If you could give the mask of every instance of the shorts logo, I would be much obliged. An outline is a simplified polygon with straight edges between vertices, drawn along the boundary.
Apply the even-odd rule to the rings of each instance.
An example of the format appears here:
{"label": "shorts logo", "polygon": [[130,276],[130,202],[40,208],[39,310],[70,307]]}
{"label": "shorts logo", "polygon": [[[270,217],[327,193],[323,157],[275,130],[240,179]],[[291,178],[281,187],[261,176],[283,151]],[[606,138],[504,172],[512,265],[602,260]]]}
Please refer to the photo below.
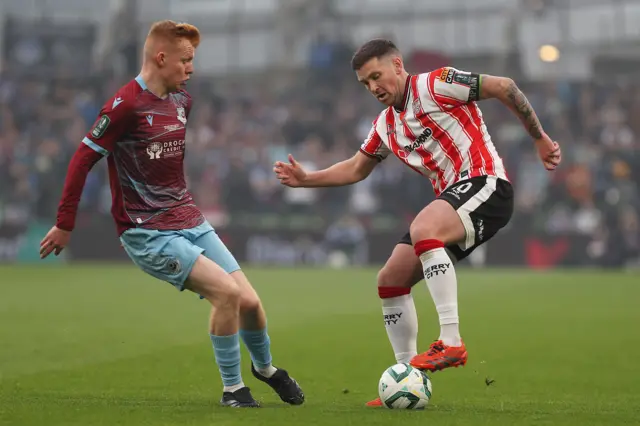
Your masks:
{"label": "shorts logo", "polygon": [[101,137],[105,132],[110,123],[110,118],[106,115],[102,115],[98,121],[95,125],[91,132],[92,136],[97,139]]}
{"label": "shorts logo", "polygon": [[452,188],[449,192],[450,194],[454,196],[459,200],[461,195],[466,193],[472,188],[473,184],[472,182],[466,182],[454,188]]}
{"label": "shorts logo", "polygon": [[177,259],[170,259],[167,264],[167,268],[169,273],[174,274],[178,274],[181,270],[181,264],[179,260]]}
{"label": "shorts logo", "polygon": [[477,237],[480,242],[482,242],[484,239],[484,223],[482,219],[478,219],[475,224]]}

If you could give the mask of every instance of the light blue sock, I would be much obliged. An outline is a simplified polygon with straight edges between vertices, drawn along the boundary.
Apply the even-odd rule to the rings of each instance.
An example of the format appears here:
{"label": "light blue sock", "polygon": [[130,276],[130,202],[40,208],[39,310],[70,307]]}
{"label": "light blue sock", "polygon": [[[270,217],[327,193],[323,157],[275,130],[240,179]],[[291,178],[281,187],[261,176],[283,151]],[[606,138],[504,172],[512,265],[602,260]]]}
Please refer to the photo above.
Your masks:
{"label": "light blue sock", "polygon": [[219,368],[223,384],[226,388],[242,383],[241,372],[241,357],[239,339],[238,333],[228,336],[216,336],[210,333],[210,337],[213,345],[216,362]]}
{"label": "light blue sock", "polygon": [[240,334],[249,352],[254,365],[258,369],[263,369],[271,366],[272,360],[270,349],[270,339],[266,327],[264,329],[255,331],[245,330],[240,330]]}

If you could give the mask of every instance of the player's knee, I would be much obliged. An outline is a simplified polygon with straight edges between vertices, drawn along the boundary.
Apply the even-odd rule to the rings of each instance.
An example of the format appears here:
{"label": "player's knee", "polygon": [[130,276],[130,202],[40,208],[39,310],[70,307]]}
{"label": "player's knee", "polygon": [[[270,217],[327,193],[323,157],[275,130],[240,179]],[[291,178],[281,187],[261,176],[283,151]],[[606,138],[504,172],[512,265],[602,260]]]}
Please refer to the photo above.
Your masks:
{"label": "player's knee", "polygon": [[208,292],[208,298],[214,306],[240,306],[241,292],[239,287],[235,282],[235,281],[229,278],[228,280],[225,279],[223,283],[211,287]]}
{"label": "player's knee", "polygon": [[389,287],[397,285],[394,281],[390,268],[386,267],[382,267],[378,272],[377,277],[377,287]]}
{"label": "player's knee", "polygon": [[392,267],[385,266],[378,271],[377,278],[377,284],[378,288],[383,287],[395,287],[410,288],[415,284],[411,280],[402,273],[399,273],[399,271],[394,271]]}
{"label": "player's knee", "polygon": [[259,297],[253,292],[244,292],[240,297],[240,310],[243,312],[253,312],[258,311],[261,307],[261,301]]}
{"label": "player's knee", "polygon": [[411,240],[415,243],[422,240],[437,240],[446,244],[458,242],[465,236],[465,229],[460,217],[454,208],[447,202],[443,200],[436,200],[418,214],[410,226],[410,232]]}
{"label": "player's knee", "polygon": [[427,239],[442,240],[443,234],[437,225],[432,223],[427,223],[414,221],[410,227],[410,233],[411,237],[414,242]]}

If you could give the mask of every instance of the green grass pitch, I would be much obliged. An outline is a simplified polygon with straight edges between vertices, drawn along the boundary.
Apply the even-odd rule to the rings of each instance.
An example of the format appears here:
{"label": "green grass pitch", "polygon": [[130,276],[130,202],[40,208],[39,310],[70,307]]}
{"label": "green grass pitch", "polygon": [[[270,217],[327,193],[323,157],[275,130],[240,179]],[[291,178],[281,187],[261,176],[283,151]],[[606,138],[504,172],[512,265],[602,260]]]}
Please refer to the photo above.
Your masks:
{"label": "green grass pitch", "polygon": [[[459,287],[462,330],[470,355],[467,367],[432,374],[434,396],[426,411],[404,411],[364,408],[363,403],[376,396],[377,381],[384,369],[395,362],[384,329],[375,284],[376,270],[248,269],[247,273],[261,295],[267,309],[275,364],[287,368],[303,387],[308,399],[303,407],[285,406],[266,386],[250,377],[247,352],[243,350],[243,378],[263,405],[262,409],[238,410],[218,406],[221,387],[207,331],[208,304],[191,293],[178,293],[171,286],[152,279],[133,267],[118,265],[86,265],[78,266],[0,266],[0,425],[155,425],[259,425],[471,425],[640,425],[640,275],[631,273],[498,271],[459,271]],[[424,283],[414,289],[420,322],[420,350],[425,350],[438,333],[437,318]],[[486,377],[496,381],[490,387],[485,384]]]}

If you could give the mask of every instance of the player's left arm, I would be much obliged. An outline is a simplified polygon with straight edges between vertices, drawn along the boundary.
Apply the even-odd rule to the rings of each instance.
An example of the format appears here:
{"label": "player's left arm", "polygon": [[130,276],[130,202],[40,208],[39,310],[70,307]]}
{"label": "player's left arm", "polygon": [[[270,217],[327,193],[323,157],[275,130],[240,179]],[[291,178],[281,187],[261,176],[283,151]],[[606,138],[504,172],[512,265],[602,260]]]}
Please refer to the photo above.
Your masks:
{"label": "player's left arm", "polygon": [[534,139],[541,139],[544,134],[541,124],[534,110],[525,95],[511,78],[488,75],[480,75],[480,81],[479,100],[495,98],[512,110],[516,116],[520,119],[530,136]]}
{"label": "player's left arm", "polygon": [[449,107],[462,105],[472,102],[493,98],[498,99],[515,113],[523,123],[531,137],[537,140],[544,136],[542,126],[527,99],[517,86],[514,81],[506,77],[501,77],[464,71],[450,67],[445,67],[431,73],[429,79],[430,87],[436,102],[442,106]]}
{"label": "player's left arm", "polygon": [[478,90],[478,100],[489,99],[493,98],[498,100],[509,108],[520,120],[530,136],[534,139],[539,156],[547,170],[554,170],[559,164],[561,160],[561,150],[558,143],[551,140],[544,131],[535,111],[524,94],[513,80],[507,77],[494,76],[484,74],[479,76],[478,81],[479,85]]}

